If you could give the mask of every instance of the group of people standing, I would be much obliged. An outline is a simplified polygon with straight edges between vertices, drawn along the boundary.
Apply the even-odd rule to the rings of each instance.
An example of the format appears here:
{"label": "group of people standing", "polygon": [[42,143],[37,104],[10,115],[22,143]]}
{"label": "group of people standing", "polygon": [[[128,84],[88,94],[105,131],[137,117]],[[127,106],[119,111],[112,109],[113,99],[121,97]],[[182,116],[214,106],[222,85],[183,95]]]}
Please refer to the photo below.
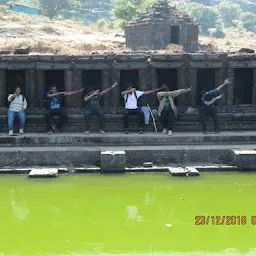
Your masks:
{"label": "group of people standing", "polygon": [[[129,134],[129,115],[137,115],[139,119],[139,133],[143,133],[145,121],[144,113],[138,105],[138,100],[141,96],[155,93],[159,102],[158,113],[163,126],[163,134],[172,135],[172,125],[174,117],[177,116],[177,109],[174,102],[174,99],[179,96],[190,92],[192,88],[170,91],[168,87],[165,85],[158,89],[145,91],[141,91],[134,88],[132,84],[128,84],[126,91],[120,92],[124,100],[125,107],[124,112],[124,123],[125,133]],[[84,92],[84,89],[68,92],[59,92],[54,84],[46,94],[46,112],[45,117],[47,132],[48,136],[54,133],[60,133],[60,130],[68,116],[63,107],[63,103],[64,97],[70,96]],[[84,97],[84,101],[86,105],[84,116],[86,127],[85,135],[90,133],[90,115],[96,115],[99,119],[99,132],[104,135],[105,131],[105,118],[103,109],[101,103],[101,99],[104,95],[118,86],[115,82],[112,86],[102,91],[96,90],[88,92]],[[206,124],[206,120],[209,115],[212,119],[214,124],[215,133],[219,135],[219,128],[217,118],[217,113],[215,105],[215,102],[224,95],[219,93],[226,85],[231,84],[230,79],[226,79],[223,84],[212,90],[202,93],[201,102],[202,103],[201,114],[202,125],[204,134],[207,134]],[[22,95],[20,87],[17,87],[14,93],[8,96],[9,107],[7,115],[8,121],[8,127],[9,135],[13,136],[13,125],[15,117],[20,118],[20,126],[19,133],[24,134],[25,118],[26,120],[25,112],[27,108],[27,102],[26,97]],[[53,117],[58,116],[57,122],[54,122]]]}

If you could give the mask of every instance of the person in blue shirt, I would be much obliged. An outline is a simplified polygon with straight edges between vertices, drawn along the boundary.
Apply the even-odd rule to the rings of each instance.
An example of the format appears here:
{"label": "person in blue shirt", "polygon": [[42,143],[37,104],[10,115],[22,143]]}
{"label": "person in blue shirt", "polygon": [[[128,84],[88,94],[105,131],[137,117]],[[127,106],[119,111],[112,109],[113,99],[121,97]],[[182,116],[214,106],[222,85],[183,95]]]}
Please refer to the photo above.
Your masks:
{"label": "person in blue shirt", "polygon": [[206,136],[207,132],[206,122],[208,116],[212,118],[215,132],[216,134],[220,134],[218,122],[217,117],[217,112],[215,104],[215,102],[223,97],[223,94],[218,95],[219,92],[227,85],[231,84],[231,80],[230,79],[226,79],[223,84],[222,84],[216,88],[207,92],[203,92],[202,94],[201,101],[202,105],[201,118],[203,130],[203,132]]}
{"label": "person in blue shirt", "polygon": [[[69,96],[75,95],[76,94],[81,93],[85,90],[84,89],[68,92],[59,92],[57,91],[57,87],[54,85],[52,85],[50,91],[46,93],[47,103],[47,111],[45,117],[47,129],[47,134],[50,135],[54,133],[60,133],[59,129],[63,126],[64,123],[67,118],[67,114],[63,108],[62,103],[64,99],[64,97]],[[56,125],[53,124],[53,116],[60,116]]]}

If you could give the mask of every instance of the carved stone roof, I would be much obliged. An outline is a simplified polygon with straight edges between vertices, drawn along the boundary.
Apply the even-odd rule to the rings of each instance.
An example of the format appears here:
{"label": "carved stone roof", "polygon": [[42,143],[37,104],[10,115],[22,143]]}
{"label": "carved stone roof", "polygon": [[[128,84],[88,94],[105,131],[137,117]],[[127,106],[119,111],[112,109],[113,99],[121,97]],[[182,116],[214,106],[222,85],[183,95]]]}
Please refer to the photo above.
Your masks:
{"label": "carved stone roof", "polygon": [[147,24],[163,22],[163,23],[167,22],[172,21],[176,23],[180,22],[193,23],[194,23],[193,19],[187,14],[179,11],[175,6],[170,6],[167,0],[158,0],[156,4],[155,4],[150,8],[147,9],[142,13],[134,20],[129,22],[128,25]]}

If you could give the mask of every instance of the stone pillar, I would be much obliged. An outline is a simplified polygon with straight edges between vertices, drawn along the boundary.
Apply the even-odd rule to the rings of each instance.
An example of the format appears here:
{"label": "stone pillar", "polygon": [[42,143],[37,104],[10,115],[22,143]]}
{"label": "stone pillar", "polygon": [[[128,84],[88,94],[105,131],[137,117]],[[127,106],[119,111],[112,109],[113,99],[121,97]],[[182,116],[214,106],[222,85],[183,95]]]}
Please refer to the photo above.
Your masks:
{"label": "stone pillar", "polygon": [[[150,90],[153,88],[147,82],[147,72],[146,68],[142,68],[144,69],[139,69],[139,90],[144,91]],[[153,101],[153,96],[156,96],[154,95],[146,95],[148,96],[143,96],[143,97],[139,99],[142,106],[146,106],[148,101],[149,103]]]}
{"label": "stone pillar", "polygon": [[37,73],[36,85],[37,89],[38,96],[37,98],[38,102],[36,104],[37,107],[45,107],[45,104],[47,103],[43,102],[46,100],[46,92],[47,92],[49,88],[46,88],[45,81],[45,74],[43,70],[38,70]]}
{"label": "stone pillar", "polygon": [[35,107],[38,100],[38,94],[36,90],[36,70],[26,70],[25,73],[25,77],[26,91],[26,95],[28,102],[28,107]]}
{"label": "stone pillar", "polygon": [[5,107],[6,105],[6,100],[7,96],[6,87],[5,70],[0,70],[0,107]]}
{"label": "stone pillar", "polygon": [[[226,70],[224,69],[216,69],[215,72],[215,87],[217,87],[223,83],[226,77]],[[217,104],[221,106],[226,105],[227,105],[227,86],[223,91],[224,95],[225,96],[221,98],[221,99],[217,101]]]}
{"label": "stone pillar", "polygon": [[227,72],[228,77],[232,79],[232,84],[228,86],[227,87],[226,91],[227,97],[227,105],[230,106],[234,104],[235,94],[235,85],[234,87],[235,81],[235,70],[233,69],[228,69]]}
{"label": "stone pillar", "polygon": [[[152,90],[157,89],[160,85],[158,84],[157,77],[157,73],[155,68],[154,67],[150,67],[149,70],[148,79],[150,79],[151,88]],[[156,95],[152,100],[150,107],[151,106],[158,106],[158,101]]]}
{"label": "stone pillar", "polygon": [[[83,88],[82,70],[76,70],[78,69],[74,70],[73,71],[73,90],[79,90]],[[84,95],[86,93],[80,93],[73,96],[73,106],[76,108],[82,108],[84,105],[84,99],[83,101]]]}
{"label": "stone pillar", "polygon": [[[108,70],[103,70],[102,73],[102,88],[99,89],[103,91],[111,86],[110,83],[110,71]],[[103,96],[104,102],[104,107],[110,107],[111,105],[111,96],[110,92],[108,93]]]}
{"label": "stone pillar", "polygon": [[192,106],[196,106],[197,102],[197,98],[199,91],[198,93],[197,82],[197,69],[191,68],[193,69],[189,69],[188,74],[189,74],[188,83],[188,87],[192,87],[192,91],[189,93],[190,99],[190,105]]}
{"label": "stone pillar", "polygon": [[[120,101],[121,95],[120,97],[121,90],[119,86],[110,92],[111,96],[111,107],[116,108],[118,108],[120,105]],[[110,76],[110,84],[114,84],[112,83],[117,82],[120,86],[120,70],[112,70]]]}
{"label": "stone pillar", "polygon": [[[65,91],[72,91],[73,89],[73,71],[71,70],[65,70],[64,73],[64,85]],[[69,97],[66,97],[65,100],[65,107],[73,107],[73,96]]]}
{"label": "stone pillar", "polygon": [[253,105],[256,105],[256,68],[254,68],[253,71],[253,97],[252,101]]}
{"label": "stone pillar", "polygon": [[[190,83],[189,82],[189,74],[190,76],[189,69],[185,66],[184,66],[177,70],[177,89],[185,89],[191,87]],[[193,91],[190,91],[192,92],[180,96],[177,98],[178,106],[189,106],[194,105],[193,101],[193,97],[190,96],[193,95]]]}

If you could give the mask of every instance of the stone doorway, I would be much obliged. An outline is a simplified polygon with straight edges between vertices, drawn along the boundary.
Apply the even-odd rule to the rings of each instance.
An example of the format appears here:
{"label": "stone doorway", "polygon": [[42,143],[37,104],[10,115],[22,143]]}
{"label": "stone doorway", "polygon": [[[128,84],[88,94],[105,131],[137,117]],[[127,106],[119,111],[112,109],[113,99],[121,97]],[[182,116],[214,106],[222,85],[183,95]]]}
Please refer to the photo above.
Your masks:
{"label": "stone doorway", "polygon": [[99,89],[102,90],[102,71],[100,70],[84,70],[83,73],[83,87],[85,87],[86,93],[91,91]]}
{"label": "stone doorway", "polygon": [[157,81],[158,87],[160,87],[164,84],[166,84],[170,90],[177,90],[177,69],[157,69],[156,71],[157,77]]}
{"label": "stone doorway", "polygon": [[246,104],[252,104],[253,81],[253,69],[247,68],[242,68],[240,69],[236,69],[235,72],[235,92],[234,103],[235,105]]}
{"label": "stone doorway", "polygon": [[198,69],[197,72],[197,105],[201,105],[201,92],[204,91],[208,91],[213,89],[216,87],[215,84],[215,69]]}
{"label": "stone doorway", "polygon": [[[14,93],[16,87],[19,86],[20,86],[21,90],[23,95],[26,95],[26,78],[25,71],[23,70],[7,70],[6,73],[6,93],[7,91],[6,99],[8,95]],[[6,101],[6,106],[7,104],[7,99]]]}
{"label": "stone doorway", "polygon": [[45,72],[44,70],[45,88],[45,92],[48,92],[50,89],[52,85],[54,85],[56,86],[58,91],[65,91],[64,70],[47,70]]}
{"label": "stone doorway", "polygon": [[170,43],[175,44],[179,44],[180,42],[180,26],[178,25],[172,25],[171,27],[171,31],[170,35],[171,33]]}

